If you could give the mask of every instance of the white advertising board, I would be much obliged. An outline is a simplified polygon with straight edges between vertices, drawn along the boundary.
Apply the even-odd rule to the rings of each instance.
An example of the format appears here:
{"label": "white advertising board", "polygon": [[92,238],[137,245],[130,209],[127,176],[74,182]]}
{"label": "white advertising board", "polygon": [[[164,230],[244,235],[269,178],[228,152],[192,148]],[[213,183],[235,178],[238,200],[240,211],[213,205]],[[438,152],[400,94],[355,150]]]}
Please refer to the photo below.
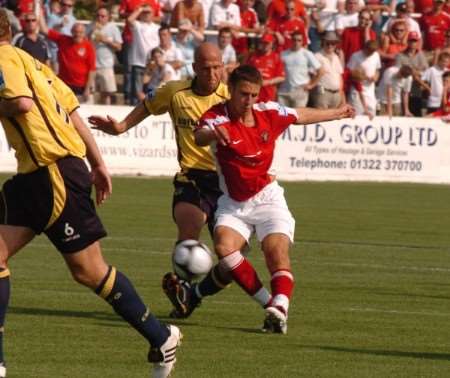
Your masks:
{"label": "white advertising board", "polygon": [[[302,126],[291,126],[280,138],[277,144],[276,155],[273,166],[279,178],[283,180],[312,180],[417,182],[430,183],[450,183],[450,126],[438,119],[422,118],[397,118],[377,117],[371,121],[366,117]],[[178,169],[175,137],[170,118],[166,114],[161,116],[150,116],[139,125],[120,136],[110,136],[96,130],[92,131],[111,173],[122,175],[172,176]],[[109,106],[83,105],[79,112],[85,119],[91,115],[109,115],[120,120],[130,111],[131,107],[121,106]],[[16,168],[14,156],[7,143],[2,128],[0,134],[0,172],[14,172]]]}

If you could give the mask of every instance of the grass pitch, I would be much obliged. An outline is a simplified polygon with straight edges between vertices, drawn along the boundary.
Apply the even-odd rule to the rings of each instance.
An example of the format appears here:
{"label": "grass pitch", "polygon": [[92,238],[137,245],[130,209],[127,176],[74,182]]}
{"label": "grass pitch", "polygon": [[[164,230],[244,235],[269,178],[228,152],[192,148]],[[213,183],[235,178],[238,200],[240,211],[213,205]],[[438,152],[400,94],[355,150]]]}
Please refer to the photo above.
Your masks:
{"label": "grass pitch", "polygon": [[[175,321],[185,335],[173,378],[325,377],[450,377],[450,190],[446,186],[352,183],[283,183],[291,210],[297,220],[296,239],[291,255],[296,287],[290,310],[287,335],[265,335],[259,332],[263,319],[263,311],[235,285],[213,297],[207,298],[190,319]],[[112,312],[109,306],[86,289],[73,282],[59,255],[44,237],[39,237],[9,262],[12,275],[12,294],[6,322],[5,347],[9,378],[104,378],[149,377],[149,366],[146,362],[147,343]],[[110,234],[103,242],[104,254],[109,262],[128,275],[155,314],[166,321],[171,306],[161,291],[160,282],[163,274],[170,269],[170,255],[175,233],[171,217],[171,183],[169,179],[116,178],[113,196],[99,211]],[[250,257],[267,285],[268,278],[258,246],[254,242]],[[206,233],[203,239],[211,244]]]}

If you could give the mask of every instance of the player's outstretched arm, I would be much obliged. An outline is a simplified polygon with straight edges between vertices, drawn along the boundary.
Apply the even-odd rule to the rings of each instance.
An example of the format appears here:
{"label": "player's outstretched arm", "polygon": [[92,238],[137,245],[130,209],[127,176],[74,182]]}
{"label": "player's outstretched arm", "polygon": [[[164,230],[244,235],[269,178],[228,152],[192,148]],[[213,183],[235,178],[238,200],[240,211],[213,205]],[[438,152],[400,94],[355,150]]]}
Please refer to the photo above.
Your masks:
{"label": "player's outstretched arm", "polygon": [[96,200],[97,206],[101,204],[112,194],[112,185],[111,178],[98,148],[97,144],[90,131],[76,110],[69,115],[75,127],[86,146],[88,161],[91,167],[91,174],[96,193]]}
{"label": "player's outstretched arm", "polygon": [[342,119],[345,118],[353,118],[355,115],[355,111],[353,107],[347,104],[345,104],[337,108],[329,109],[300,108],[296,108],[299,117],[295,123],[304,125],[318,122],[322,122]]}
{"label": "player's outstretched arm", "polygon": [[91,125],[93,129],[97,129],[111,135],[117,135],[121,134],[125,132],[129,129],[135,126],[145,119],[149,114],[143,103],[139,103],[125,118],[125,119],[120,122],[113,118],[114,117],[106,116],[106,117],[94,115],[89,117],[88,120]]}

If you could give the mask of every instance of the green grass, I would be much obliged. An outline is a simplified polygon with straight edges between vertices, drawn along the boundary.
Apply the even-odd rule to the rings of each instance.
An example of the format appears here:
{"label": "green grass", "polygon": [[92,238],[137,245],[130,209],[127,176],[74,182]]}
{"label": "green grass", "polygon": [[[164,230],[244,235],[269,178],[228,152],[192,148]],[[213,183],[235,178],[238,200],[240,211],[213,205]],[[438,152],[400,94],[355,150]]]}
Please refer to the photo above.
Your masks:
{"label": "green grass", "polygon": [[[450,190],[446,186],[352,183],[283,183],[291,210],[297,221],[295,243],[291,255],[296,285],[289,316],[289,327],[287,336],[260,334],[263,311],[235,285],[216,296],[207,299],[191,318],[174,322],[180,325],[185,336],[174,374],[174,378],[322,377],[449,377],[450,372]],[[147,377],[149,367],[145,360],[147,350],[146,341],[114,315],[107,304],[72,281],[59,255],[43,237],[39,237],[11,261],[12,295],[6,324],[5,345],[9,378],[39,377],[102,378]],[[170,268],[170,253],[176,231],[170,215],[171,199],[171,182],[167,179],[116,178],[113,197],[99,210],[110,235],[103,242],[105,258],[129,276],[156,315],[166,320],[171,306],[160,289],[161,276]],[[268,278],[258,246],[254,244],[250,257],[267,284]]]}

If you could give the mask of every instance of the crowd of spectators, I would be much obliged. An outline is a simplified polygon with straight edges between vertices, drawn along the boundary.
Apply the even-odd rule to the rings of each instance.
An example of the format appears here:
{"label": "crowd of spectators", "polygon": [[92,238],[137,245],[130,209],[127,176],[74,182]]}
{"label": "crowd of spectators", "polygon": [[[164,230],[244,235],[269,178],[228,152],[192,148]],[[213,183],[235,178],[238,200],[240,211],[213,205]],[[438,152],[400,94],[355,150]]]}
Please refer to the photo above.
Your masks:
{"label": "crowd of spectators", "polygon": [[[276,100],[289,106],[335,107],[345,102],[351,103],[359,114],[372,118],[376,115],[401,116],[448,115],[450,111],[450,0],[249,0],[122,0],[117,3],[98,0],[93,20],[77,20],[73,11],[74,0],[0,0],[0,6],[8,9],[15,35],[13,43],[44,63],[49,64],[83,101],[112,104],[120,93],[127,104],[135,104],[143,99],[147,93],[169,80],[193,78],[192,64],[195,47],[204,40],[217,43],[223,55],[225,81],[230,72],[242,62],[251,63],[261,71],[264,81],[260,96],[263,101]],[[123,73],[123,85],[116,85],[117,72]]]}

